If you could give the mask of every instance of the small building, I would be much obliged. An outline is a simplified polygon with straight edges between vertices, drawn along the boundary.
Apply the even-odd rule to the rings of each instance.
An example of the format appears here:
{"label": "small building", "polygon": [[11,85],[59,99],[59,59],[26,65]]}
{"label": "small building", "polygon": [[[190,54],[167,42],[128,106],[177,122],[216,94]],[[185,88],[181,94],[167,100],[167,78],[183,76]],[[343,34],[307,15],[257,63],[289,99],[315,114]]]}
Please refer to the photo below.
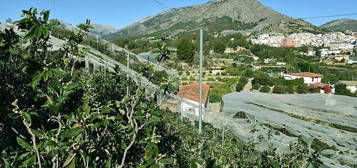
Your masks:
{"label": "small building", "polygon": [[322,83],[313,83],[315,84],[311,84],[309,85],[310,89],[311,90],[312,90],[318,93],[325,94],[334,94],[335,92],[335,88],[332,86],[328,84]]}
{"label": "small building", "polygon": [[352,93],[356,93],[357,89],[357,81],[340,81],[337,83],[341,83],[346,85],[346,89],[350,91]]}
{"label": "small building", "polygon": [[348,61],[348,64],[356,64],[357,63],[357,59],[351,59],[351,57]]}
{"label": "small building", "polygon": [[315,56],[316,54],[316,53],[313,48],[310,47],[309,49],[308,47],[307,56]]}
{"label": "small building", "polygon": [[282,77],[286,80],[287,80],[304,79],[304,83],[306,84],[310,84],[321,83],[323,75],[309,72],[294,73],[288,72],[283,72],[282,74],[281,72],[281,77]]}
{"label": "small building", "polygon": [[329,55],[329,52],[328,51],[330,50],[326,49],[320,49],[318,53],[319,56],[321,57],[325,57]]}
{"label": "small building", "polygon": [[279,66],[285,66],[286,64],[286,62],[277,62],[276,65]]}
{"label": "small building", "polygon": [[[176,95],[182,98],[182,101],[180,107],[180,111],[182,112],[193,113],[197,116],[199,116],[199,83],[197,82],[192,83],[187,85],[180,86],[179,93]],[[209,103],[209,97],[210,87],[208,84],[204,83],[203,82],[202,89],[202,108],[207,108]]]}
{"label": "small building", "polygon": [[350,57],[349,55],[336,55],[332,58],[335,58],[333,59],[339,62],[346,63],[347,63]]}
{"label": "small building", "polygon": [[281,45],[281,47],[294,48],[295,46],[295,41],[292,39],[286,39],[286,41],[285,39]]}
{"label": "small building", "polygon": [[270,64],[274,62],[275,60],[276,59],[267,58],[265,59],[264,60],[265,65],[266,64]]}

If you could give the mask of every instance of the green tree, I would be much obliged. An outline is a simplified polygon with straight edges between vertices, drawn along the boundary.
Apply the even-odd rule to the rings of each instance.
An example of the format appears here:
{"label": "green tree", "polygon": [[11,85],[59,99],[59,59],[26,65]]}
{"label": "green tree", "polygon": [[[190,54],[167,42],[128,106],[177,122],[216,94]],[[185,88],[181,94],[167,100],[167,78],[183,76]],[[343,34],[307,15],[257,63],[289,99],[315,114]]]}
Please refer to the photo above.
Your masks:
{"label": "green tree", "polygon": [[79,24],[78,27],[79,28],[84,31],[86,32],[90,32],[88,31],[94,27],[91,25],[91,21],[88,19],[85,20],[87,21],[83,24]]}
{"label": "green tree", "polygon": [[226,46],[221,40],[217,39],[216,39],[211,42],[211,43],[213,50],[217,53],[223,54],[226,48]]}
{"label": "green tree", "polygon": [[195,49],[194,45],[189,38],[181,38],[183,39],[179,39],[176,44],[177,46],[177,55],[179,59],[184,61],[187,62],[192,62],[195,53]]}
{"label": "green tree", "polygon": [[335,86],[336,94],[339,95],[345,95],[350,96],[351,94],[349,90],[345,88],[348,87],[344,84],[340,83],[336,85]]}

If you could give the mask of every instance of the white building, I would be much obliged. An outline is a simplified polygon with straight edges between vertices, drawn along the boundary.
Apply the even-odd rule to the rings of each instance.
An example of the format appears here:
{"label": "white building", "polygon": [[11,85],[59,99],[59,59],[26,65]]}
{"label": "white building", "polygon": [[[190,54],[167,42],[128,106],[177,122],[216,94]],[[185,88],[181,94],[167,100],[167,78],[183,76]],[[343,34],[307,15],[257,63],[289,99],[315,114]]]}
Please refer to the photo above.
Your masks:
{"label": "white building", "polygon": [[307,84],[312,84],[321,83],[323,75],[309,72],[302,72],[300,73],[281,73],[281,77],[282,77],[286,80],[287,80],[304,79],[304,83]]}
{"label": "white building", "polygon": [[349,59],[348,62],[348,64],[352,64],[357,63],[357,60],[351,59]]}
{"label": "white building", "polygon": [[277,62],[276,65],[279,66],[285,66],[286,64],[286,62]]}
{"label": "white building", "polygon": [[352,93],[356,93],[357,89],[357,81],[340,81],[338,82],[346,85],[346,89],[350,91]]}
{"label": "white building", "polygon": [[[182,98],[182,101],[180,107],[180,111],[187,114],[192,114],[196,116],[199,116],[199,83],[197,82],[189,84],[188,85],[180,86],[179,93],[176,95]],[[202,106],[203,108],[207,108],[209,103],[209,96],[210,86],[204,83],[203,82],[202,89],[203,93],[202,94]]]}

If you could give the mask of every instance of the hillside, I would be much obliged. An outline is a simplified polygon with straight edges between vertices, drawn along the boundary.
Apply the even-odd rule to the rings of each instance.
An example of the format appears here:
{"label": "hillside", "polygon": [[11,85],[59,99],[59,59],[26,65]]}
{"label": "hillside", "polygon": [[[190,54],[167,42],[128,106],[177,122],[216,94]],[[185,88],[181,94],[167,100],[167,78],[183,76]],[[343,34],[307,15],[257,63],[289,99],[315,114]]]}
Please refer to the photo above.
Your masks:
{"label": "hillside", "polygon": [[261,33],[272,33],[270,32],[287,34],[298,33],[312,33],[316,34],[329,32],[330,30],[325,28],[317,27],[301,19],[297,19],[286,22],[287,21],[283,21],[278,24],[273,24],[255,33],[263,34]]}
{"label": "hillside", "polygon": [[[221,32],[226,30],[245,31],[257,31],[269,26],[283,22],[295,22],[295,20],[287,16],[281,14],[262,4],[256,0],[217,0],[205,4],[187,7],[173,9],[159,13],[158,15],[146,18],[112,34],[105,37],[110,40],[122,37],[132,37],[156,35],[156,34],[165,35],[176,35],[185,32],[191,32],[203,27],[209,32]],[[304,20],[303,23],[308,24]]]}
{"label": "hillside", "polygon": [[335,31],[347,31],[345,30],[357,31],[357,20],[351,19],[347,19],[347,18],[345,19],[335,20],[327,23],[321,26],[321,27],[329,29]]}
{"label": "hillside", "polygon": [[[103,36],[106,35],[117,32],[117,29],[113,27],[107,25],[101,24],[91,24],[92,28],[88,31],[91,33],[95,35]],[[79,28],[74,25],[65,21],[59,20],[60,25],[59,26],[59,27],[70,31],[79,30],[77,29]]]}
{"label": "hillside", "polygon": [[101,24],[92,24],[93,27],[94,28],[90,30],[90,32],[97,35],[102,36],[117,32],[117,29],[113,27],[107,25]]}

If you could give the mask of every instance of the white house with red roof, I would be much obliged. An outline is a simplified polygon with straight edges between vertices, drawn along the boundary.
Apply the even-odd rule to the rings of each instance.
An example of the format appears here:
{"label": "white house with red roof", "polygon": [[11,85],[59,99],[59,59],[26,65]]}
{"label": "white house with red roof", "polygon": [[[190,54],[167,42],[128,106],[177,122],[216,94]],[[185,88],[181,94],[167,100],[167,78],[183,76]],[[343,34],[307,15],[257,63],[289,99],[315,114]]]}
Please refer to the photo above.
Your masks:
{"label": "white house with red roof", "polygon": [[307,84],[312,84],[321,83],[323,75],[309,72],[292,73],[290,72],[285,72],[281,73],[281,75],[285,80],[287,80],[304,79],[304,83]]}
{"label": "white house with red roof", "polygon": [[[176,95],[182,98],[180,109],[181,112],[195,112],[193,113],[197,116],[199,116],[199,83],[197,82],[186,85],[180,86],[179,93]],[[205,108],[208,106],[209,102],[209,95],[210,87],[208,84],[204,83],[203,82],[202,89],[202,107]]]}

